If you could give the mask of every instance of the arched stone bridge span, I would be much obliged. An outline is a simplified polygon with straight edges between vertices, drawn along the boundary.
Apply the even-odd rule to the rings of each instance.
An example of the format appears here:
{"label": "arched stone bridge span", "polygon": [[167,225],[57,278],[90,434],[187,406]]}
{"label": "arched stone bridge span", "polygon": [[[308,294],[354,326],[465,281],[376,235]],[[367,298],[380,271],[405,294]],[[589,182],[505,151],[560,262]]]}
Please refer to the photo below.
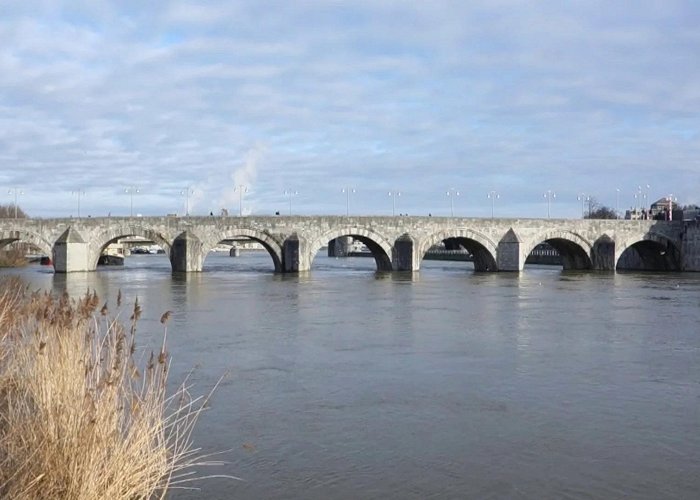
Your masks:
{"label": "arched stone bridge span", "polygon": [[558,250],[562,257],[565,269],[613,270],[621,266],[621,258],[627,249],[635,248],[635,260],[650,269],[700,270],[700,233],[697,223],[654,221],[528,219],[486,219],[439,217],[358,217],[324,216],[294,217],[162,217],[55,219],[7,219],[0,222],[0,245],[19,240],[31,243],[52,257],[56,272],[89,271],[96,269],[99,256],[109,243],[126,236],[138,236],[154,241],[165,249],[175,272],[192,272],[201,271],[206,254],[223,239],[247,237],[261,243],[269,253],[277,272],[296,272],[309,270],[317,251],[329,241],[339,237],[352,236],[366,244],[374,256],[378,269],[384,271],[418,271],[428,248],[442,241],[460,245],[474,254],[474,263],[476,271],[521,271],[528,255],[538,243],[547,242]]}

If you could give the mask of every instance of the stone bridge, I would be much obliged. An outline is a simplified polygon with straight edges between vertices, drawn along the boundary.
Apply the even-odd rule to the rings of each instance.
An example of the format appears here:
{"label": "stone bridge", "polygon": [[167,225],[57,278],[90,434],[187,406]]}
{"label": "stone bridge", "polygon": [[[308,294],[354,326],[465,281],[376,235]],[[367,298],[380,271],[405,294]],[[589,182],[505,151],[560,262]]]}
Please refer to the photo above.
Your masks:
{"label": "stone bridge", "polygon": [[126,217],[50,219],[7,219],[0,221],[0,246],[19,240],[30,243],[52,258],[56,272],[91,271],[96,269],[99,257],[106,246],[122,237],[136,236],[153,241],[166,250],[174,272],[201,272],[206,254],[222,240],[245,237],[260,242],[269,253],[276,272],[291,273],[309,270],[317,252],[335,238],[351,236],[365,244],[372,253],[379,271],[418,271],[425,254],[432,245],[444,242],[452,247],[461,246],[472,252],[476,271],[521,271],[528,255],[538,243],[547,242],[560,252],[565,269],[612,270],[629,267],[624,262],[636,262],[636,268],[664,270],[700,270],[700,231],[696,222],[668,221],[520,219],[485,219],[446,217],[371,217],[316,216],[302,217],[267,216],[263,217]]}

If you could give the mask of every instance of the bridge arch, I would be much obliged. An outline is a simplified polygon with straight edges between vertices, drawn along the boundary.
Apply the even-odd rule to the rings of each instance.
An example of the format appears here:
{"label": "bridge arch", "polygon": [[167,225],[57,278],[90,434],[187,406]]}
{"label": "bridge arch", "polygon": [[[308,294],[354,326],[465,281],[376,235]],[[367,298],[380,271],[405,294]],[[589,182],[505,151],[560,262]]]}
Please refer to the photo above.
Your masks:
{"label": "bridge arch", "polygon": [[89,238],[90,250],[88,257],[88,261],[91,269],[96,269],[101,254],[108,245],[119,239],[131,236],[135,236],[152,241],[163,248],[168,257],[171,253],[172,242],[170,238],[147,226],[135,225],[130,224],[128,225],[115,224]]}
{"label": "bridge arch", "polygon": [[444,241],[447,242],[451,240],[455,243],[465,248],[472,254],[474,261],[474,267],[476,271],[495,271],[498,269],[497,264],[497,244],[485,235],[470,229],[461,229],[457,230],[443,230],[432,234],[422,239],[418,245],[417,253],[420,263],[432,246]]}
{"label": "bridge arch", "polygon": [[390,271],[393,269],[391,260],[392,250],[392,244],[382,235],[372,230],[365,227],[349,226],[339,227],[329,230],[310,240],[307,247],[306,255],[309,269],[318,251],[330,241],[340,237],[351,236],[366,245],[373,255],[378,271]]}
{"label": "bridge arch", "polygon": [[679,271],[681,267],[681,256],[680,243],[664,235],[650,231],[643,234],[632,235],[616,241],[615,258],[615,269],[622,270],[656,270]]}
{"label": "bridge arch", "polygon": [[16,241],[27,243],[37,248],[47,256],[53,258],[53,242],[49,242],[41,235],[28,230],[6,230],[0,231],[0,248],[1,248]]}
{"label": "bridge arch", "polygon": [[558,230],[549,230],[540,233],[524,242],[521,247],[523,263],[535,247],[544,241],[557,250],[561,257],[564,270],[577,269],[591,269],[593,266],[593,244],[580,235],[572,231]]}
{"label": "bridge arch", "polygon": [[210,251],[221,241],[238,237],[246,237],[259,243],[265,248],[272,258],[275,272],[282,272],[282,258],[283,254],[282,243],[266,231],[261,231],[250,228],[236,228],[234,229],[226,229],[213,235],[208,236],[202,243],[203,260]]}

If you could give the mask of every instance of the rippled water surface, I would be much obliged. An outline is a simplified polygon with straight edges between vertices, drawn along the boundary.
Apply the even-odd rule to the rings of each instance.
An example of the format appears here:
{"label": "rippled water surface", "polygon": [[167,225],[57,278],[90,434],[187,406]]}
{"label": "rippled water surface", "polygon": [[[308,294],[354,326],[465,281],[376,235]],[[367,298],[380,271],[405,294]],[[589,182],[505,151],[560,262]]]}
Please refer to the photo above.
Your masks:
{"label": "rippled water surface", "polygon": [[35,266],[20,271],[33,285],[76,294],[92,288],[114,304],[119,289],[131,304],[137,295],[144,310],[141,332],[143,345],[156,344],[162,336],[161,313],[175,311],[167,333],[176,381],[193,369],[192,380],[203,394],[225,375],[193,438],[207,452],[224,450],[225,465],[204,472],[236,475],[243,480],[214,479],[198,483],[199,491],[182,491],[175,498],[312,499],[394,498],[399,499],[456,498],[699,498],[700,482],[700,276],[692,274],[628,274],[564,273],[558,268],[527,268],[522,274],[474,274],[467,263],[424,262],[420,274],[396,275],[375,273],[372,258],[331,259],[318,256],[310,273],[297,276],[277,276],[267,253],[249,252],[236,259],[211,253],[201,274],[174,277],[165,256],[131,256],[124,267],[70,275],[52,275]]}

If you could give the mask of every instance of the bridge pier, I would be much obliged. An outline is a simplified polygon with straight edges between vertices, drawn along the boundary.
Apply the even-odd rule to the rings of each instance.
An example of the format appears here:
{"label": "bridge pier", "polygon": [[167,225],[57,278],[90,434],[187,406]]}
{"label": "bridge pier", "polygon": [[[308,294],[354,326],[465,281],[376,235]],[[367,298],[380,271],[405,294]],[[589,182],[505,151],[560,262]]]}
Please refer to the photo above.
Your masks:
{"label": "bridge pier", "polygon": [[392,248],[392,266],[394,271],[415,271],[419,270],[420,264],[419,258],[416,254],[415,242],[411,236],[407,234],[402,234],[395,242]]}
{"label": "bridge pier", "polygon": [[615,258],[615,242],[607,235],[603,235],[594,243],[591,255],[592,269],[604,271],[614,271],[616,259]]}
{"label": "bridge pier", "polygon": [[284,240],[282,251],[282,273],[295,273],[309,271],[311,267],[311,262],[315,255],[308,255],[308,245],[305,239],[301,238],[295,233]]}
{"label": "bridge pier", "polygon": [[353,242],[353,238],[350,236],[341,237],[335,238],[329,242],[328,247],[328,257],[347,257],[350,251]]}
{"label": "bridge pier", "polygon": [[511,271],[518,272],[523,270],[526,257],[522,255],[522,241],[511,228],[498,243],[497,254],[497,266],[499,271]]}
{"label": "bridge pier", "polygon": [[203,247],[201,241],[187,230],[176,237],[172,243],[170,258],[173,272],[198,272],[202,270],[204,257],[203,252]]}
{"label": "bridge pier", "polygon": [[70,227],[56,240],[54,245],[53,254],[54,269],[56,273],[82,272],[95,270],[90,265],[88,257],[89,253],[88,245],[77,231]]}

